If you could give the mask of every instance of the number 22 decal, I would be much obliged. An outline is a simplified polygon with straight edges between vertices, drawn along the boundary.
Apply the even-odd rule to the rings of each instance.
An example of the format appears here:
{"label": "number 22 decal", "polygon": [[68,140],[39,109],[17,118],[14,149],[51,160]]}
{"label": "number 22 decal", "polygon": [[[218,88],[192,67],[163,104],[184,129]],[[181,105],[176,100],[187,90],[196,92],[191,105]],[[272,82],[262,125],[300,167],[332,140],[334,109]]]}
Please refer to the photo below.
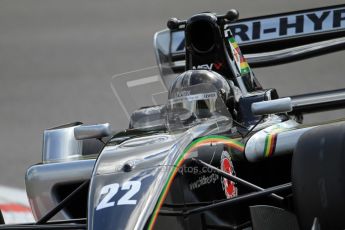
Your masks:
{"label": "number 22 decal", "polygon": [[[118,200],[117,205],[135,205],[138,201],[134,199],[131,199],[135,194],[139,192],[141,186],[141,182],[139,181],[127,181],[122,185],[121,190],[129,190]],[[112,184],[106,185],[101,189],[100,194],[101,195],[105,195],[101,200],[97,206],[96,210],[100,210],[105,208],[112,207],[115,205],[115,201],[110,202],[111,199],[116,195],[120,188],[120,186],[117,182]]]}

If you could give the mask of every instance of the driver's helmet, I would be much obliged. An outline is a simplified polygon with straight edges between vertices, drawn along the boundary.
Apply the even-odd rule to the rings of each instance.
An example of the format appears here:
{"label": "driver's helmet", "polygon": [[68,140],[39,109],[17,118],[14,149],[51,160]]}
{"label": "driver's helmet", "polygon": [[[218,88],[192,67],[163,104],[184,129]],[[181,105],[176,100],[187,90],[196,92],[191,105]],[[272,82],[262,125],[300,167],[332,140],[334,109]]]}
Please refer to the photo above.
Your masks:
{"label": "driver's helmet", "polygon": [[[217,92],[217,96],[220,96],[225,105],[231,95],[231,89],[229,84],[225,78],[219,74],[213,71],[209,70],[188,70],[178,76],[171,87],[169,91],[169,100],[174,100],[181,97],[181,93],[184,89],[193,87],[197,87],[197,85],[209,85]],[[193,112],[196,118],[207,118],[213,116],[217,109],[216,101],[220,101],[216,98],[212,97],[204,97],[194,103],[186,103],[179,106],[183,107],[187,106],[190,108],[183,108]]]}

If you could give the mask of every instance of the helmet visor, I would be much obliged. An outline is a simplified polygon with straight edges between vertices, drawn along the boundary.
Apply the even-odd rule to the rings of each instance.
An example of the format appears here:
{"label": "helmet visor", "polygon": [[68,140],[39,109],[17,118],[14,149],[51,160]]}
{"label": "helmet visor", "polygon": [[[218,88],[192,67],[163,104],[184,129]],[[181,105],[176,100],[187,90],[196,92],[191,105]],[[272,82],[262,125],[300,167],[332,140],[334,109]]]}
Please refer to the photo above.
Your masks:
{"label": "helmet visor", "polygon": [[168,123],[169,127],[190,127],[199,123],[207,119],[215,119],[218,117],[228,117],[231,121],[231,117],[228,111],[222,98],[217,90],[213,85],[209,84],[197,84],[189,87],[177,89],[169,95],[168,106],[167,104]]}

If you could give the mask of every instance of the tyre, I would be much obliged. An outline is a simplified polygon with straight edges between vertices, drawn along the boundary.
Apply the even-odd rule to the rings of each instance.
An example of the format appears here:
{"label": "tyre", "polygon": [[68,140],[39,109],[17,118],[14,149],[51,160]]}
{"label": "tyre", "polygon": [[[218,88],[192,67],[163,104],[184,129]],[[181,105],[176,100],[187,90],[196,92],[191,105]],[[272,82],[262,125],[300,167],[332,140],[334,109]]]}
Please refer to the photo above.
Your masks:
{"label": "tyre", "polygon": [[345,123],[323,126],[317,127],[308,131],[301,136],[297,144],[293,155],[292,168],[292,177],[294,201],[299,222],[301,229],[311,229],[314,219],[318,220],[322,229],[345,229],[345,160]]}

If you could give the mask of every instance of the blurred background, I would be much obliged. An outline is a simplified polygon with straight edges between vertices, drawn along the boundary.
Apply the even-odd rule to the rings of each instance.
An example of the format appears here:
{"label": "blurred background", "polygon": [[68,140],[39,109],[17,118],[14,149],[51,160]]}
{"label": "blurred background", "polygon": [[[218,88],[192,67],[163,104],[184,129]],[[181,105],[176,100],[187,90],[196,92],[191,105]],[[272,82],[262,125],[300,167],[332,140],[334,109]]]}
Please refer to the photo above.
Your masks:
{"label": "blurred background", "polygon": [[[75,121],[90,123],[110,122],[115,129],[127,127],[127,119],[117,103],[110,86],[111,77],[116,74],[155,65],[155,59],[153,49],[153,34],[157,31],[165,28],[166,22],[170,17],[186,18],[198,12],[209,11],[224,13],[231,8],[239,9],[241,18],[312,8],[343,3],[343,1],[318,0],[257,0],[253,1],[237,0],[200,0],[196,1],[176,0],[172,1],[156,0],[100,0],[96,1],[78,0],[1,0],[0,5],[0,179],[0,184],[23,188],[25,172],[30,165],[40,162],[41,158],[42,133],[44,129]],[[256,75],[265,88],[274,87],[283,96],[345,87],[345,51],[286,65],[270,68],[254,69]],[[306,117],[307,122],[344,117],[344,110],[319,114]]]}

